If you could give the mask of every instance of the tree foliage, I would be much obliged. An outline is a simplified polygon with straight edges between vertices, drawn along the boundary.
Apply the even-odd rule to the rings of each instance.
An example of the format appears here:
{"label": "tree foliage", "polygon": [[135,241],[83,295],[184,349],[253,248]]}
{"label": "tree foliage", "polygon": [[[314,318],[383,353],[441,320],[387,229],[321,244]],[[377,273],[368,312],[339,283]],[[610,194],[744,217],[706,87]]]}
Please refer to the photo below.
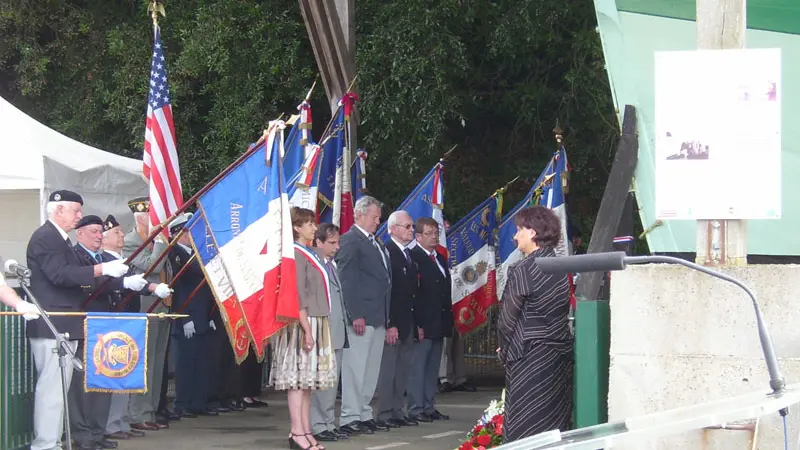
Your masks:
{"label": "tree foliage", "polygon": [[[391,206],[396,206],[447,149],[459,145],[446,162],[446,212],[454,221],[512,178],[522,177],[510,190],[509,205],[523,196],[556,148],[552,129],[558,123],[564,130],[573,172],[570,208],[586,232],[598,208],[618,133],[591,0],[566,3],[552,0],[405,0],[401,2],[362,0],[357,1],[357,88],[361,96],[359,146],[369,150],[368,188]],[[170,82],[185,192],[195,191],[259,137],[266,123],[282,113],[292,114],[318,73],[297,0],[168,0],[165,17],[160,19]],[[7,0],[0,8],[0,94],[33,117],[75,139],[131,157],[141,158],[152,31],[146,1]],[[321,84],[313,96],[315,133],[320,134],[330,116]]]}

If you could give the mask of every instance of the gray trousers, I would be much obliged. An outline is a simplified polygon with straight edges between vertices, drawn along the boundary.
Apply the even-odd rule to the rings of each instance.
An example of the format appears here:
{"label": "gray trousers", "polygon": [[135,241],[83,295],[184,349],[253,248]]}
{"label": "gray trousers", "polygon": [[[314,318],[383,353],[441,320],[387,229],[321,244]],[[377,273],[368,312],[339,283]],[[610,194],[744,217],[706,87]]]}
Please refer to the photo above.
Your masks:
{"label": "gray trousers", "polygon": [[444,346],[442,360],[439,372],[440,381],[445,382],[449,382],[455,386],[466,382],[466,374],[464,357],[465,351],[465,339],[455,331],[453,337],[444,339]]}
{"label": "gray trousers", "polygon": [[170,321],[161,319],[148,319],[147,352],[147,392],[143,394],[131,394],[126,421],[131,424],[135,424],[147,422],[156,423],[155,412],[159,404],[162,382],[164,365],[166,361],[166,355],[170,330]]}
{"label": "gray trousers", "polygon": [[410,370],[413,360],[414,346],[413,331],[399,340],[394,345],[384,344],[378,387],[378,398],[379,408],[377,418],[380,420],[405,418],[405,399],[404,394],[407,388]]}
{"label": "gray trousers", "polygon": [[111,434],[119,432],[130,432],[130,424],[125,419],[128,409],[130,398],[130,394],[124,393],[126,394],[112,394],[107,423],[106,424],[106,434]]}
{"label": "gray trousers", "polygon": [[[71,384],[69,391],[70,426],[74,442],[80,446],[88,446],[104,439],[105,432],[111,400],[111,393],[86,392],[83,381],[83,373],[79,373],[80,379]],[[79,356],[83,354],[84,341],[80,341],[77,350]]]}
{"label": "gray trousers", "polygon": [[[310,415],[312,431],[315,435],[327,430],[331,431],[335,429],[335,405],[337,393],[337,382],[335,382],[333,386],[324,390],[314,390],[312,394]],[[337,366],[337,380],[341,377],[341,368],[343,349],[336,349],[335,354]]]}
{"label": "gray trousers", "polygon": [[385,326],[377,327],[367,326],[363,335],[357,336],[351,324],[348,324],[347,329],[349,344],[349,348],[343,350],[342,367],[342,406],[340,414],[340,428],[352,422],[373,420],[373,411],[370,405],[377,386],[386,331]]}
{"label": "gray trousers", "polygon": [[443,342],[442,338],[433,340],[426,339],[414,344],[414,352],[412,370],[408,384],[408,413],[410,417],[416,416],[422,413],[432,413],[435,409],[435,395],[438,390],[437,383]]}
{"label": "gray trousers", "polygon": [[[62,382],[55,339],[30,338],[30,342],[38,377],[35,390],[34,409],[34,439],[31,445],[31,450],[46,450],[61,449],[60,441],[64,430],[64,406],[62,390]],[[67,389],[71,383],[73,373],[72,358],[68,353],[66,360]],[[78,341],[69,341],[69,347],[75,352],[78,346]]]}

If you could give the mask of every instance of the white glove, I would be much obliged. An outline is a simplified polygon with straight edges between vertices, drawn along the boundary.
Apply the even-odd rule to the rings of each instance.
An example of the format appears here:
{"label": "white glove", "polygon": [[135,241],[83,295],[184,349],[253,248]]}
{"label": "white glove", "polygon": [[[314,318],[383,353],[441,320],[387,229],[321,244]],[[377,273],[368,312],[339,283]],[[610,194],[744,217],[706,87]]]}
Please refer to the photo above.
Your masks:
{"label": "white glove", "polygon": [[16,311],[23,314],[23,318],[27,321],[37,319],[40,317],[39,310],[32,304],[25,301],[20,300],[15,307]]}
{"label": "white glove", "polygon": [[169,296],[173,291],[166,283],[159,283],[156,287],[153,293],[158,297],[162,299],[163,299]]}
{"label": "white glove", "polygon": [[113,260],[115,261],[106,262],[101,264],[102,274],[103,275],[114,277],[120,277],[124,275],[128,272],[128,267],[123,260]]}
{"label": "white glove", "polygon": [[195,326],[192,320],[188,322],[183,325],[184,335],[187,339],[191,339],[195,333]]}
{"label": "white glove", "polygon": [[123,278],[123,285],[126,289],[134,291],[140,291],[149,284],[142,275],[138,274],[139,275],[133,275]]}
{"label": "white glove", "polygon": [[209,326],[212,330],[216,331],[216,326],[214,321],[212,320],[209,321]]}

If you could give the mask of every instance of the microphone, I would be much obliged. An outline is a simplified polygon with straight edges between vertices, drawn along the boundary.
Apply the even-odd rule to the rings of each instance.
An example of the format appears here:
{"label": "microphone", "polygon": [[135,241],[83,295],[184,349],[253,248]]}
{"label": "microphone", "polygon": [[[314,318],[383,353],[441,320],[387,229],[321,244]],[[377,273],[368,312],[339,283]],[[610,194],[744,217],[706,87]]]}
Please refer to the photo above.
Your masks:
{"label": "microphone", "polygon": [[535,264],[543,271],[547,273],[571,273],[620,270],[625,269],[625,261],[626,253],[621,251],[616,252],[600,253],[594,253],[561,257],[544,257],[536,258]]}
{"label": "microphone", "polygon": [[19,277],[30,277],[31,273],[30,269],[24,266],[20,265],[17,261],[13,259],[8,259],[5,263],[4,267],[6,272],[15,274]]}
{"label": "microphone", "polygon": [[[772,340],[755,295],[744,283],[728,275],[694,263],[675,257],[657,255],[647,256],[627,256],[625,252],[618,251],[559,257],[542,257],[536,258],[536,264],[544,273],[557,273],[603,271],[624,270],[627,264],[668,263],[682,265],[734,284],[743,289],[751,299],[755,313],[760,343],[770,379],[770,386],[775,394],[784,391],[785,381],[780,371]],[[783,408],[781,415],[786,415],[787,411]]]}

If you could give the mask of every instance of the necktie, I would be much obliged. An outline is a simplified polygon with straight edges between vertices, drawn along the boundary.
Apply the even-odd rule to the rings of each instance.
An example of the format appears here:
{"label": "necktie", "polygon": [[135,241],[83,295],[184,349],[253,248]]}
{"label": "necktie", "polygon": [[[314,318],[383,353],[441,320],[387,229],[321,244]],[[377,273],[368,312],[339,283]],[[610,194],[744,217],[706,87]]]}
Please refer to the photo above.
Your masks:
{"label": "necktie", "polygon": [[331,277],[334,281],[337,285],[338,283],[338,278],[336,272],[336,270],[331,261],[330,260],[325,263]]}
{"label": "necktie", "polygon": [[408,248],[404,248],[404,250],[403,250],[406,260],[407,263],[410,267],[411,263],[410,251]]}
{"label": "necktie", "polygon": [[430,259],[434,262],[437,263],[436,258],[434,254],[429,254]]}
{"label": "necktie", "polygon": [[65,240],[65,241],[70,247],[72,246],[71,241],[69,237],[68,236]]}
{"label": "necktie", "polygon": [[95,254],[95,260],[96,260],[98,264],[102,264],[102,258],[100,254]]}

